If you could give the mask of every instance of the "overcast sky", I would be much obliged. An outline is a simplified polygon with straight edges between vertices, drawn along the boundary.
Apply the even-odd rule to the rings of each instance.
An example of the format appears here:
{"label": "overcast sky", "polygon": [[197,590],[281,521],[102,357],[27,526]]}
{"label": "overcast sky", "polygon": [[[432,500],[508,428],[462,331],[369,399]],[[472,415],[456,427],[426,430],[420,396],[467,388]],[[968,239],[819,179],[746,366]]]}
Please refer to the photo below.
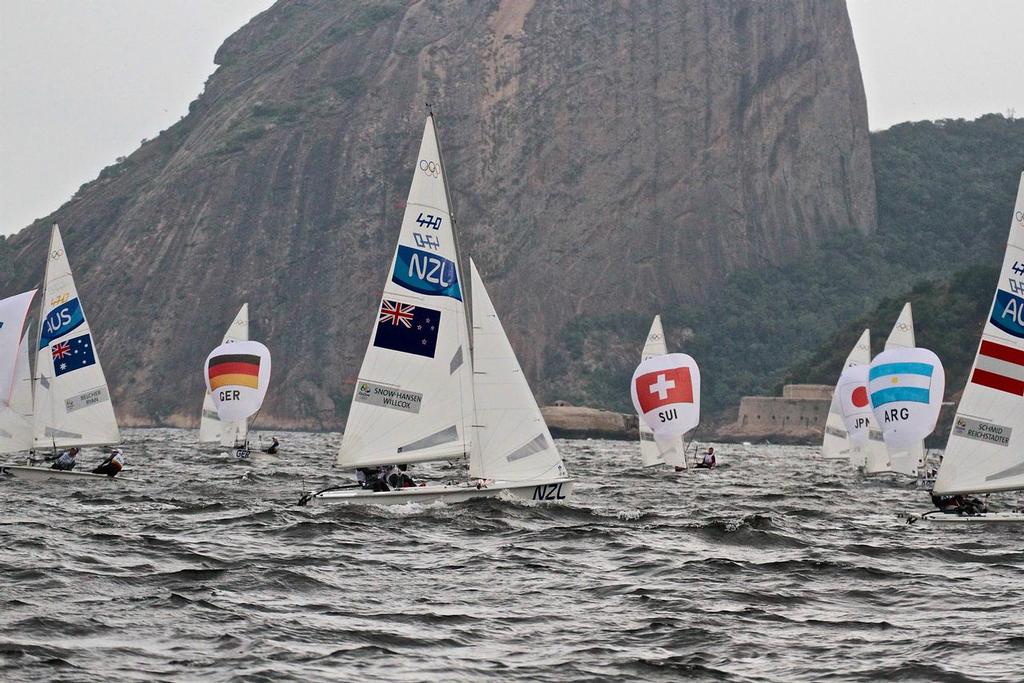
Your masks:
{"label": "overcast sky", "polygon": [[[223,39],[271,4],[273,0],[0,0],[0,234],[9,234],[52,212],[101,170],[183,116],[214,67],[212,57]],[[1024,70],[1019,46],[1024,39],[1024,0],[848,0],[865,83],[871,129],[879,130],[904,120],[971,117],[1015,108],[1024,117]]]}

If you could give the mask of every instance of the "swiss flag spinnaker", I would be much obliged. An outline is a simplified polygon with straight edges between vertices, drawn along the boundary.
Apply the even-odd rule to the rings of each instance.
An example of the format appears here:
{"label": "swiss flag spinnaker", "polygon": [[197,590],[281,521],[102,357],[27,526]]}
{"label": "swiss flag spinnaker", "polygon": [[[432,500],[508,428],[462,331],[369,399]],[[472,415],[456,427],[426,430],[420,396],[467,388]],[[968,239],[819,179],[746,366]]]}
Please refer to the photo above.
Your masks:
{"label": "swiss flag spinnaker", "polygon": [[656,439],[682,435],[694,428],[699,423],[700,403],[700,374],[696,362],[688,354],[674,353],[649,358],[640,363],[634,373],[631,384],[631,396],[638,415],[653,431]]}

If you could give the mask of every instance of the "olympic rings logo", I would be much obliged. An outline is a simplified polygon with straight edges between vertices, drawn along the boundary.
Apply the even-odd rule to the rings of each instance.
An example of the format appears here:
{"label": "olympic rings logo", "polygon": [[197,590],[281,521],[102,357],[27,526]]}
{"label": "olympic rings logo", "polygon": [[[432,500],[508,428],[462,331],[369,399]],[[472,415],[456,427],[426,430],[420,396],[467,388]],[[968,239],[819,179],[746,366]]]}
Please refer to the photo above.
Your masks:
{"label": "olympic rings logo", "polygon": [[910,329],[910,325],[909,324],[900,322],[897,326],[897,328],[901,331],[906,331]]}
{"label": "olympic rings logo", "polygon": [[649,339],[652,341],[656,341],[661,340],[662,336],[656,333],[655,333],[651,335],[650,335]]}
{"label": "olympic rings logo", "polygon": [[1015,214],[1015,218],[1018,223],[1024,224],[1024,211],[1017,211]]}
{"label": "olympic rings logo", "polygon": [[61,305],[67,302],[70,298],[70,293],[65,293],[57,297],[56,297],[50,301],[50,306],[56,306]]}
{"label": "olympic rings logo", "polygon": [[54,250],[50,255],[51,260],[56,260],[63,256],[64,254],[63,250]]}
{"label": "olympic rings logo", "polygon": [[426,174],[435,178],[439,177],[440,167],[437,162],[423,159],[419,161],[419,168]]}

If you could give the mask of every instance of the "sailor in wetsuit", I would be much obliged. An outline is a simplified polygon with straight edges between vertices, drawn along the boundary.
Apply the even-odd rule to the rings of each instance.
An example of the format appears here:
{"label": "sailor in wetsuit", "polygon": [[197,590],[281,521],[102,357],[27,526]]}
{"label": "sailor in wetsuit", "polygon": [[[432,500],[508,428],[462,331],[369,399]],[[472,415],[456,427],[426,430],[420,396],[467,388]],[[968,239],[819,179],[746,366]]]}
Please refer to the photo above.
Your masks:
{"label": "sailor in wetsuit", "polygon": [[268,454],[275,455],[278,453],[279,442],[276,437],[272,437],[272,441],[271,445],[263,450],[263,452]]}
{"label": "sailor in wetsuit", "polygon": [[696,466],[699,468],[703,468],[712,469],[716,467],[717,463],[714,447],[709,447],[701,462]]}
{"label": "sailor in wetsuit", "polygon": [[111,452],[109,456],[98,466],[91,471],[95,474],[104,474],[110,477],[116,476],[123,468],[125,464],[125,460],[123,450],[119,448],[115,448]]}
{"label": "sailor in wetsuit", "polygon": [[51,465],[51,469],[66,471],[70,471],[73,470],[77,463],[76,458],[81,449],[73,447],[60,453],[53,464]]}
{"label": "sailor in wetsuit", "polygon": [[976,498],[967,498],[961,495],[938,495],[931,493],[931,502],[944,514],[956,514],[966,516],[974,516],[987,512],[987,507],[983,502]]}

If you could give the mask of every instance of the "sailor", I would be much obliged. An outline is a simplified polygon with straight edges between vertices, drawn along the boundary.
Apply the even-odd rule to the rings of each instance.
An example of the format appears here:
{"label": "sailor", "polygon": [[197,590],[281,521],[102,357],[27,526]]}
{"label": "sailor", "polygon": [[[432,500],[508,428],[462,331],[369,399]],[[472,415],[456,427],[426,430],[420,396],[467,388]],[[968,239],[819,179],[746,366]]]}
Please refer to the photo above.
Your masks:
{"label": "sailor", "polygon": [[943,513],[948,514],[955,514],[963,516],[975,516],[987,512],[987,506],[980,500],[976,498],[967,498],[961,495],[938,495],[931,493],[931,502]]}
{"label": "sailor", "polygon": [[703,458],[702,462],[698,464],[698,467],[710,469],[715,468],[717,464],[714,447],[709,447]]}
{"label": "sailor", "polygon": [[73,470],[77,463],[76,458],[81,449],[73,447],[60,453],[55,462],[51,465],[51,469],[66,471],[70,471]]}
{"label": "sailor", "polygon": [[276,437],[272,437],[272,441],[271,445],[263,450],[263,452],[268,454],[275,455],[278,453],[279,442]]}
{"label": "sailor", "polygon": [[95,474],[104,474],[110,477],[116,476],[123,468],[125,464],[125,460],[123,450],[119,448],[115,448],[111,452],[109,456],[98,466],[91,471]]}

